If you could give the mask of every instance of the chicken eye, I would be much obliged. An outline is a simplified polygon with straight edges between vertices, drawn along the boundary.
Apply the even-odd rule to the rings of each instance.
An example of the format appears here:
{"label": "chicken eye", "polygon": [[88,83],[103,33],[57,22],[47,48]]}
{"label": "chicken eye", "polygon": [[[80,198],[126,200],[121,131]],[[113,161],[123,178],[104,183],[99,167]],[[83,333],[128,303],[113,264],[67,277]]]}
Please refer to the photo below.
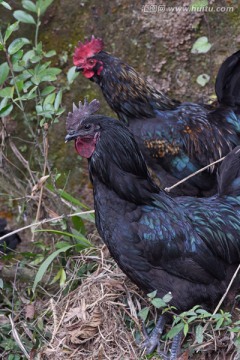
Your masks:
{"label": "chicken eye", "polygon": [[95,60],[91,59],[88,60],[90,61],[88,61],[90,65],[94,65],[95,64]]}
{"label": "chicken eye", "polygon": [[84,124],[84,129],[87,130],[88,130],[92,127],[91,126],[90,124],[86,124],[85,126]]}

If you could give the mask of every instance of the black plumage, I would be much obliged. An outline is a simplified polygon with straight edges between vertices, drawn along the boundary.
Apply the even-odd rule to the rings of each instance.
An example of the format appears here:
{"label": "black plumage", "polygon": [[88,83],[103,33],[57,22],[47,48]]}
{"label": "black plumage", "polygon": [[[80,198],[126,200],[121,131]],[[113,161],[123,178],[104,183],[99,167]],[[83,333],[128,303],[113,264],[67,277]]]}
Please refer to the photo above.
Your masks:
{"label": "black plumage", "polygon": [[[147,293],[156,290],[159,297],[172,292],[171,304],[181,311],[187,310],[197,304],[212,310],[225,291],[232,276],[240,261],[240,147],[236,147],[226,158],[221,165],[218,177],[218,195],[208,198],[177,197],[173,199],[157,186],[149,175],[145,161],[133,136],[121,122],[101,115],[91,115],[92,111],[81,120],[82,108],[81,103],[79,110],[75,107],[74,113],[68,115],[66,142],[75,138],[75,147],[81,156],[88,150],[89,172],[93,187],[97,229],[114,259],[131,280]],[[87,106],[85,103],[85,115]]]}
{"label": "black plumage", "polygon": [[[218,99],[218,107],[213,107],[201,104],[182,102],[172,99],[162,92],[155,89],[130,66],[119,59],[103,51],[103,44],[100,39],[94,39],[78,46],[75,51],[74,62],[77,71],[82,71],[83,75],[99,85],[106,100],[121,121],[127,124],[134,136],[144,156],[147,163],[159,177],[162,187],[169,187],[194,172],[224,156],[236,146],[240,144],[240,111],[239,107],[240,99],[240,52],[233,54],[221,65],[216,81],[216,92]],[[216,193],[216,175],[218,164],[193,177],[171,191],[173,195],[209,196]]]}
{"label": "black plumage", "polygon": [[[2,240],[0,240],[0,255],[2,254],[6,254],[16,249],[17,245],[21,242],[21,239],[19,235],[17,234],[13,234],[9,236]],[[9,234],[11,231],[6,229],[7,223],[6,219],[4,218],[0,218],[0,238],[5,235]]]}

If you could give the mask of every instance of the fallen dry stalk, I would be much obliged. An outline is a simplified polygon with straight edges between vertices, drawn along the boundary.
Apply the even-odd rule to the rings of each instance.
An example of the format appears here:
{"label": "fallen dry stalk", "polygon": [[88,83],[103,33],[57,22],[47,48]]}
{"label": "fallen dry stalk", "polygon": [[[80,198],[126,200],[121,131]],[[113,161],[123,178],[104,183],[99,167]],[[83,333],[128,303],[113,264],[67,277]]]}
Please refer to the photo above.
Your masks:
{"label": "fallen dry stalk", "polygon": [[[43,141],[44,147],[44,165],[42,178],[46,176],[48,157],[48,124],[46,123],[45,122],[44,127]],[[41,185],[37,211],[35,221],[36,222],[38,222],[40,215],[40,211],[42,202],[43,192],[44,187],[42,186]],[[32,237],[32,241],[34,241],[34,233],[33,231]]]}
{"label": "fallen dry stalk", "polygon": [[[214,315],[216,314],[226,297],[233,283],[233,282],[237,276],[240,269],[240,264],[239,264],[231,279],[225,292],[219,302],[215,309],[210,318],[203,328],[202,333],[204,333],[208,327],[212,320],[213,316]],[[192,345],[193,348],[196,344],[196,339]]]}
{"label": "fallen dry stalk", "polygon": [[200,173],[219,162],[223,161],[225,158],[225,156],[221,158],[200,169],[192,174],[191,174],[188,176],[184,178],[170,187],[166,187],[164,190],[167,192],[169,192],[174,188],[183,183],[189,179]]}
{"label": "fallen dry stalk", "polygon": [[22,351],[26,357],[26,358],[30,360],[30,357],[23,344],[21,340],[15,327],[15,325],[12,319],[11,315],[9,315],[9,319],[11,324],[12,329],[12,333],[13,337],[15,340],[19,347]]}
{"label": "fallen dry stalk", "polygon": [[87,211],[79,212],[71,214],[63,215],[53,218],[47,219],[27,225],[21,228],[15,230],[1,237],[0,236],[0,240],[2,240],[16,233],[20,232],[24,230],[32,227],[36,227],[46,223],[63,219],[67,217],[69,218],[70,217],[81,215],[90,214],[94,213],[94,210],[91,210]]}

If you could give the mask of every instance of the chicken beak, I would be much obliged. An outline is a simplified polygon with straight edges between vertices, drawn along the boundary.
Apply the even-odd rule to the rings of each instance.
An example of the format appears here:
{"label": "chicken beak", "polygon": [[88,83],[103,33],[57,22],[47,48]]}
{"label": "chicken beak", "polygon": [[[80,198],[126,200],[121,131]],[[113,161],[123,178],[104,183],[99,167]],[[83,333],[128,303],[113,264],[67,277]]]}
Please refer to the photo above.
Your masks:
{"label": "chicken beak", "polygon": [[75,72],[79,72],[83,71],[83,68],[79,66],[76,66],[75,71]]}
{"label": "chicken beak", "polygon": [[70,141],[75,139],[76,137],[76,135],[74,134],[67,134],[65,138],[65,143],[69,142]]}

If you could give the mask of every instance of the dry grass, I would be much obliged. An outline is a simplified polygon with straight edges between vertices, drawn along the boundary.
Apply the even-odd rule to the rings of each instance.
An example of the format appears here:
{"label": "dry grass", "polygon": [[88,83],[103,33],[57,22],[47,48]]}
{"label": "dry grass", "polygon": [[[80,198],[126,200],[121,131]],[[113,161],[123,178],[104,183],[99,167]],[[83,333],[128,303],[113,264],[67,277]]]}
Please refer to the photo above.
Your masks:
{"label": "dry grass", "polygon": [[[80,256],[80,262],[95,261],[99,264],[96,271],[85,278],[80,287],[65,296],[59,295],[57,301],[51,299],[48,306],[53,315],[48,319],[46,327],[52,335],[51,339],[38,355],[38,359],[57,360],[73,359],[78,360],[88,359],[93,360],[139,360],[144,358],[141,347],[136,342],[136,335],[141,334],[141,324],[137,315],[140,309],[148,304],[141,294],[138,288],[129,281],[109,256],[107,249],[103,247],[93,256],[88,253]],[[199,353],[194,353],[191,358],[198,360],[238,360],[232,338],[227,331],[215,331],[210,327],[205,335],[205,341],[200,345],[196,345],[195,350]],[[188,348],[178,360],[187,360],[189,356]],[[195,336],[188,336],[189,345],[193,344]],[[154,308],[151,316],[156,319],[157,314]],[[169,348],[171,341],[166,341],[165,350]],[[150,359],[161,359],[157,355]],[[131,328],[125,325],[131,321]],[[184,345],[188,344],[185,338]]]}
{"label": "dry grass", "polygon": [[134,338],[133,331],[126,329],[125,318],[127,317],[132,320],[135,330],[141,328],[137,317],[137,313],[140,307],[141,296],[136,292],[136,288],[127,280],[125,275],[117,268],[113,261],[104,257],[102,249],[99,256],[95,256],[94,260],[99,262],[98,269],[84,280],[81,286],[56,302],[51,299],[49,306],[53,315],[48,322],[47,326],[52,335],[51,341],[47,343],[45,347],[38,356],[42,359],[47,359],[51,360],[56,359],[87,359],[91,360],[100,359],[130,359],[134,360],[140,358],[140,351],[137,347]]}

